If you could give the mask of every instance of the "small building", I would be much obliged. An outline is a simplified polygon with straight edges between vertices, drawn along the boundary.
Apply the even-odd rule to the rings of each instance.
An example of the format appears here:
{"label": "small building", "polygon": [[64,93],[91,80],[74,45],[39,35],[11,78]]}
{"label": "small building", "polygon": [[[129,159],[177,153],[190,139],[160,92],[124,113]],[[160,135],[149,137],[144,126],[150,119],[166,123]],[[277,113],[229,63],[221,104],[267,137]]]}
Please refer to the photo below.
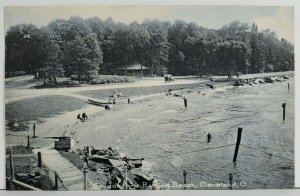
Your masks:
{"label": "small building", "polygon": [[56,137],[43,137],[46,138],[54,139],[54,148],[59,151],[67,151],[74,147],[74,139],[70,137],[66,136],[56,136],[58,137],[54,136]]}
{"label": "small building", "polygon": [[59,140],[54,141],[54,148],[58,150],[62,150],[66,151],[70,149],[74,146],[74,139],[70,137],[59,137],[55,138]]}
{"label": "small building", "polygon": [[146,76],[150,76],[151,74],[151,69],[139,63],[134,63],[134,64],[122,66],[116,69],[116,73],[120,75],[139,76],[141,77]]}

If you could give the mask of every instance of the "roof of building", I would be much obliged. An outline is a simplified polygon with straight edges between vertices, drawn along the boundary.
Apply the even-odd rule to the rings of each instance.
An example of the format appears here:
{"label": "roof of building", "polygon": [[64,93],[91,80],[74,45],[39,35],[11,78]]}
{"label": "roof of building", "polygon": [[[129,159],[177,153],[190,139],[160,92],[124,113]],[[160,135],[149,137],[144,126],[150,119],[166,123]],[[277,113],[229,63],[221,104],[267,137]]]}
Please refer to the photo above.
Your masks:
{"label": "roof of building", "polygon": [[[127,68],[127,70],[140,70],[142,66],[143,71],[144,70],[148,70],[149,68],[140,64],[141,63],[134,63],[136,64],[128,65]],[[122,66],[117,69],[121,70],[125,70],[126,68],[125,66]]]}

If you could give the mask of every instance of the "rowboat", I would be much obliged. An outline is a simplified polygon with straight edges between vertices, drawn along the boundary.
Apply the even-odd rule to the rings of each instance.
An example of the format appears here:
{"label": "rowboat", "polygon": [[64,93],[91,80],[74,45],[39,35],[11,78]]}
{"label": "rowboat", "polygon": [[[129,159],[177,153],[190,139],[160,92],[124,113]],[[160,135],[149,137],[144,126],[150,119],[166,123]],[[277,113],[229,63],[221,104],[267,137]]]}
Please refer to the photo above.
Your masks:
{"label": "rowboat", "polygon": [[89,103],[94,105],[103,106],[104,107],[106,105],[111,104],[113,103],[106,102],[102,102],[96,101],[89,99],[88,98]]}

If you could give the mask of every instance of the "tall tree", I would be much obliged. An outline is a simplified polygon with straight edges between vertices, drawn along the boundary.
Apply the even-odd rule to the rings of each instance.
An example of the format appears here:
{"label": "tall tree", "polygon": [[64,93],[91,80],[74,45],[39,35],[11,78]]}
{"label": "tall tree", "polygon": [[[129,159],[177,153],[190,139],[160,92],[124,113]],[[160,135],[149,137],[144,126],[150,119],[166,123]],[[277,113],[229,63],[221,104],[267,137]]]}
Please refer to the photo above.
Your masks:
{"label": "tall tree", "polygon": [[58,19],[50,22],[45,30],[29,24],[13,25],[8,31],[5,38],[6,48],[5,59],[7,72],[20,71],[32,73],[41,68],[47,71],[48,77],[55,82],[55,77],[63,72],[67,76],[78,75],[82,81],[85,77],[88,81],[93,75],[98,73],[105,74],[114,73],[117,67],[126,67],[130,64],[137,62],[152,68],[153,73],[161,75],[167,72],[177,75],[198,74],[230,74],[234,72],[251,73],[292,70],[294,69],[294,46],[285,39],[278,39],[275,33],[269,30],[258,31],[258,26],[254,22],[251,27],[246,23],[234,21],[217,30],[204,28],[194,23],[188,23],[178,20],[173,23],[166,21],[146,20],[141,24],[134,22],[128,25],[121,23],[115,23],[110,17],[105,20],[95,17],[84,20],[79,17],[72,17],[68,20]]}
{"label": "tall tree", "polygon": [[148,32],[149,36],[149,42],[150,42],[146,51],[147,57],[146,55],[145,60],[146,64],[151,65],[152,71],[152,76],[155,72],[155,74],[161,75],[165,74],[167,70],[166,65],[168,61],[169,50],[169,46],[167,34],[168,34],[168,30],[165,25],[157,20],[149,21],[151,20],[145,20],[142,25],[142,27],[145,27]]}
{"label": "tall tree", "polygon": [[86,80],[88,82],[100,69],[101,64],[103,60],[102,52],[99,41],[97,39],[97,34],[94,33],[89,25],[82,18],[78,17],[72,17],[68,20],[56,20],[50,23],[48,27],[53,33],[58,43],[62,43],[60,45],[62,52],[60,60],[64,67],[66,76],[76,75],[80,81]]}
{"label": "tall tree", "polygon": [[8,31],[6,35],[5,41],[6,47],[5,46],[6,52],[5,50],[6,58],[6,69],[8,72],[13,71],[24,71],[27,73],[34,73],[35,69],[39,66],[39,58],[38,58],[40,50],[40,46],[43,41],[43,37],[42,37],[38,28],[33,25],[29,24],[19,24],[21,25],[12,26]]}
{"label": "tall tree", "polygon": [[49,80],[53,85],[57,85],[57,76],[62,76],[64,72],[64,70],[62,64],[60,64],[59,58],[60,50],[59,45],[54,38],[52,33],[48,31],[48,29],[45,28],[41,29],[41,33],[43,40],[43,41],[39,43],[41,44],[40,48],[40,52],[39,59],[41,59],[39,68],[35,71],[40,74],[38,75],[43,78],[45,84]]}

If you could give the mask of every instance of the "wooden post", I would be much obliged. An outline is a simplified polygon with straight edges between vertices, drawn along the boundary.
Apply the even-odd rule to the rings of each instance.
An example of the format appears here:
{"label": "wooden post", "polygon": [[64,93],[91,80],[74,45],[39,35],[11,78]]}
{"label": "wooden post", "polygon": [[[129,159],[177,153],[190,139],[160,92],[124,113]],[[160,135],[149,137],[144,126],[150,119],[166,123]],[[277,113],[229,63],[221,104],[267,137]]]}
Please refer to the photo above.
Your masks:
{"label": "wooden post", "polygon": [[83,190],[87,190],[87,165],[85,162],[83,165]]}
{"label": "wooden post", "polygon": [[130,103],[130,99],[128,99],[128,105]]}
{"label": "wooden post", "polygon": [[187,100],[188,99],[184,98],[184,106],[187,107]]}
{"label": "wooden post", "polygon": [[229,185],[230,183],[229,189],[232,189],[232,183],[233,177],[232,173],[229,173]]}
{"label": "wooden post", "polygon": [[235,163],[237,159],[238,152],[241,139],[242,131],[243,128],[238,128],[238,131],[236,144],[234,156],[233,161]]}
{"label": "wooden post", "polygon": [[33,138],[37,137],[36,136],[35,133],[35,129],[36,127],[34,122],[33,127]]}
{"label": "wooden post", "polygon": [[283,121],[285,121],[285,113],[286,103],[284,103],[282,104],[283,110]]}
{"label": "wooden post", "polygon": [[14,190],[14,186],[13,181],[15,178],[14,171],[13,160],[12,151],[13,151],[11,147],[10,146],[9,151],[10,166],[10,189],[13,190]]}
{"label": "wooden post", "polygon": [[186,170],[183,170],[184,184],[184,189],[186,189],[186,174],[187,176]]}
{"label": "wooden post", "polygon": [[91,156],[92,154],[91,155],[92,149],[92,148],[88,146],[88,155]]}
{"label": "wooden post", "polygon": [[57,190],[58,190],[58,176],[56,172],[55,173],[55,185],[54,189]]}
{"label": "wooden post", "polygon": [[[88,146],[86,146],[87,156],[90,156],[90,147]],[[88,162],[87,163],[88,165]]]}
{"label": "wooden post", "polygon": [[37,153],[38,157],[38,167],[41,167],[42,165],[42,163],[41,152],[39,152]]}
{"label": "wooden post", "polygon": [[288,93],[290,89],[290,84],[288,82]]}
{"label": "wooden post", "polygon": [[127,165],[124,165],[125,179],[124,186],[124,190],[128,190],[128,180],[127,169]]}
{"label": "wooden post", "polygon": [[30,148],[30,136],[28,134],[27,139],[27,148]]}

